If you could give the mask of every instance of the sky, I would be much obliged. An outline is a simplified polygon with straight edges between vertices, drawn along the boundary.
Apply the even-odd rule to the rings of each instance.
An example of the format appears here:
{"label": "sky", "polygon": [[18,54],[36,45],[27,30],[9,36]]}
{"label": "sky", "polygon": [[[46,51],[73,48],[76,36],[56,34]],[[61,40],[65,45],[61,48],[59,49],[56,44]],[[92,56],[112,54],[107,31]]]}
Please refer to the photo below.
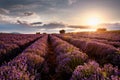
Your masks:
{"label": "sky", "polygon": [[105,27],[111,30],[116,30],[120,29],[120,0],[0,0],[0,32],[13,32],[30,33],[34,33],[38,31],[41,32],[49,32],[47,33],[55,32],[55,33],[59,31],[60,29],[64,29],[69,32],[84,31],[89,30],[89,31],[97,29],[96,28],[96,26],[92,27],[86,27],[96,23],[108,25],[106,26]]}

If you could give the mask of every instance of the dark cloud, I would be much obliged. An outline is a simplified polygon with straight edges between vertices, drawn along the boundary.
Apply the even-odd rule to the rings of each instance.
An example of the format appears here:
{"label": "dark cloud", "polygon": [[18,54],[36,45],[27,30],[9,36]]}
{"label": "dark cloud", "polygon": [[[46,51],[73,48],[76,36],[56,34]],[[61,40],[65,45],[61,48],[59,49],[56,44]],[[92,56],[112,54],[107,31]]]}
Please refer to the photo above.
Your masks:
{"label": "dark cloud", "polygon": [[38,26],[39,28],[50,29],[63,28],[67,27],[65,26],[66,25],[62,23],[58,23],[54,22],[56,23],[52,23],[41,25],[43,26]]}
{"label": "dark cloud", "polygon": [[41,26],[38,26],[39,28],[50,29],[62,28],[65,29],[63,28],[68,28],[73,29],[71,28],[78,29],[89,29],[90,27],[89,26],[85,26],[75,25],[67,25],[63,23],[59,23],[55,22],[53,23],[45,24]]}
{"label": "dark cloud", "polygon": [[23,21],[17,20],[17,23],[23,25],[25,25],[26,27],[30,26],[28,27],[33,26],[31,24],[26,21]]}
{"label": "dark cloud", "polygon": [[[44,30],[49,29],[65,29],[66,28],[70,30],[77,29],[90,29],[91,27],[90,26],[86,26],[74,25],[67,25],[63,23],[59,23],[55,22],[53,23],[44,24],[41,26],[36,26],[36,28],[42,29],[46,29]],[[102,27],[112,30],[116,29],[120,30],[120,23],[113,23],[109,24],[111,23],[105,23],[107,24],[102,24],[98,26],[100,27]],[[40,23],[41,23],[41,22],[40,21]]]}
{"label": "dark cloud", "polygon": [[31,23],[31,25],[35,25],[42,24],[42,22],[33,22],[35,23]]}
{"label": "dark cloud", "polygon": [[24,21],[17,20],[17,23],[20,24],[28,24],[26,23],[28,22]]}
{"label": "dark cloud", "polygon": [[[96,6],[99,7],[103,6],[106,7],[114,9],[116,8],[119,9],[120,7],[119,2],[120,4],[120,0],[0,0],[0,7],[13,10],[15,11],[16,9],[16,11],[19,10],[23,11],[28,10],[38,11],[40,12],[48,10],[48,9],[53,7],[58,9],[55,10],[63,9],[67,9],[71,8],[75,9],[72,7],[77,6],[78,9],[79,7],[79,10],[85,7],[91,7],[95,8]],[[72,6],[68,4],[73,4]]]}
{"label": "dark cloud", "polygon": [[24,15],[26,16],[30,16],[34,14],[33,12],[25,12]]}
{"label": "dark cloud", "polygon": [[31,10],[35,11],[36,10],[41,11],[45,11],[52,7],[61,8],[61,7],[66,8],[64,7],[68,4],[68,0],[0,0],[0,7],[13,10],[14,11],[22,10],[20,11],[24,10],[23,11],[27,10]]}
{"label": "dark cloud", "polygon": [[27,21],[23,21],[17,20],[17,23],[22,25],[26,25],[28,27],[37,27],[43,23],[41,22],[28,23]]}
{"label": "dark cloud", "polygon": [[75,25],[71,25],[67,27],[71,28],[75,28],[86,29],[90,27],[88,26],[83,26]]}

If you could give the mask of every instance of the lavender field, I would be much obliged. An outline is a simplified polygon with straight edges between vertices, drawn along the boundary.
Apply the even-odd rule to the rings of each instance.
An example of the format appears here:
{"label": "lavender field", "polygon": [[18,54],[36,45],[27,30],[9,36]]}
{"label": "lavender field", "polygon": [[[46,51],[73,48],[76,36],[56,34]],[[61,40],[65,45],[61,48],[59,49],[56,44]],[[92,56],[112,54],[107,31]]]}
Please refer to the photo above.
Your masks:
{"label": "lavender field", "polygon": [[120,32],[102,32],[104,33],[98,32],[79,32],[81,33],[76,33],[56,34],[15,34],[1,33],[0,36],[0,80],[120,80]]}

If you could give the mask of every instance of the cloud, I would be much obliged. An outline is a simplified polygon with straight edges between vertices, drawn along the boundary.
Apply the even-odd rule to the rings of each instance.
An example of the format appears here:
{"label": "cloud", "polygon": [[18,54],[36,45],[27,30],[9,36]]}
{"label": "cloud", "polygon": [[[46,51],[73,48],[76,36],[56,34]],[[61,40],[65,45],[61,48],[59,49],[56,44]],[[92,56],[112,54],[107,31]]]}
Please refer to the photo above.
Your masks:
{"label": "cloud", "polygon": [[11,12],[9,10],[2,8],[0,8],[0,14],[9,14]]}
{"label": "cloud", "polygon": [[51,23],[41,25],[43,26],[38,26],[36,27],[47,29],[59,29],[59,28],[63,29],[67,28],[70,29],[74,29],[72,28],[77,29],[75,28],[80,29],[88,29],[89,27],[90,26],[85,26],[73,25],[68,25],[63,23],[53,22]]}
{"label": "cloud", "polygon": [[68,4],[71,5],[77,2],[77,0],[68,0]]}
{"label": "cloud", "polygon": [[[48,29],[54,29],[58,30],[63,29],[71,31],[69,30],[73,31],[74,30],[79,30],[77,31],[82,30],[84,30],[82,31],[87,30],[91,29],[89,30],[95,29],[88,26],[74,25],[69,25],[62,23],[54,22],[52,23],[44,24],[41,26],[36,26],[36,28],[47,30]],[[101,24],[100,26],[106,28],[110,30],[116,30],[114,29],[119,30],[120,30],[120,23],[109,23],[105,24]]]}
{"label": "cloud", "polygon": [[23,21],[17,20],[17,23],[22,25],[26,25],[28,27],[35,27],[43,25],[42,24],[42,22],[38,22],[28,23],[27,21]]}
{"label": "cloud", "polygon": [[[66,16],[66,14],[68,15],[67,13],[65,14],[64,13],[67,12],[67,10],[65,10],[66,6],[68,6],[68,0],[18,0],[16,1],[16,0],[9,1],[9,0],[2,0],[0,1],[0,5],[3,8],[10,10],[10,15],[9,16],[21,17],[19,20],[22,21],[24,19],[24,21],[26,21],[29,22],[28,20],[30,20],[30,23],[32,23],[32,22],[41,22],[41,17],[42,17],[43,20],[42,22],[53,22],[56,21],[55,18],[53,19],[54,16],[57,17],[57,20],[62,20],[62,17]],[[29,19],[27,18],[26,19],[28,19],[28,20],[26,20],[23,18],[23,16],[25,16],[28,17],[29,16],[31,17],[31,16],[34,16],[34,18],[32,17],[31,19],[30,18]],[[36,16],[36,19],[35,19],[35,16],[36,14],[32,13],[34,12],[40,14],[41,17],[38,17]],[[33,18],[34,20],[31,21],[32,18]],[[21,18],[23,18],[23,19],[21,19]],[[40,19],[38,20],[38,18]],[[37,19],[37,20],[36,20]],[[35,21],[34,21],[35,20]]]}
{"label": "cloud", "polygon": [[1,3],[0,6],[2,6],[2,8],[10,9],[10,10],[14,12],[19,11],[27,11],[28,10],[42,12],[47,11],[51,8],[57,8],[57,11],[59,7],[59,10],[62,6],[63,9],[67,6],[68,2],[67,0],[16,0],[18,1],[14,0],[11,1],[7,0],[1,0],[0,3]]}
{"label": "cloud", "polygon": [[67,27],[71,28],[75,28],[86,29],[91,28],[89,26],[85,26],[75,25],[71,25]]}
{"label": "cloud", "polygon": [[26,16],[30,16],[34,14],[33,12],[25,12],[24,15]]}
{"label": "cloud", "polygon": [[20,16],[22,17],[18,20],[29,22],[28,23],[40,22],[41,20],[41,19],[40,15],[36,13],[32,13],[32,15],[26,16]]}
{"label": "cloud", "polygon": [[14,17],[6,15],[0,14],[0,23],[8,23],[15,24],[18,17]]}
{"label": "cloud", "polygon": [[[23,13],[23,15],[19,16],[6,15],[0,14],[0,23],[5,23],[18,24],[29,24],[37,22],[40,22],[41,21],[41,17],[37,14],[32,12],[30,13],[31,12],[26,12],[26,14]],[[28,17],[28,15],[29,15],[29,16]]]}
{"label": "cloud", "polygon": [[54,23],[43,24],[42,26],[38,26],[38,28],[49,29],[50,29],[63,28],[67,27],[66,26],[66,25],[62,23],[52,22]]}
{"label": "cloud", "polygon": [[98,26],[101,28],[106,28],[110,30],[120,30],[120,22],[115,22],[117,23],[105,23]]}
{"label": "cloud", "polygon": [[33,26],[29,23],[25,21],[23,21],[17,20],[17,23],[22,25],[26,25],[24,26],[29,27],[27,26],[31,27]]}
{"label": "cloud", "polygon": [[10,6],[10,9],[14,11],[17,11],[22,10],[20,11],[31,10],[37,8],[39,8],[43,5],[38,4],[40,5],[36,4],[32,3],[34,4],[27,4],[25,5],[21,4],[17,4]]}
{"label": "cloud", "polygon": [[33,26],[37,26],[42,24],[42,22],[35,22],[33,23],[29,23]]}

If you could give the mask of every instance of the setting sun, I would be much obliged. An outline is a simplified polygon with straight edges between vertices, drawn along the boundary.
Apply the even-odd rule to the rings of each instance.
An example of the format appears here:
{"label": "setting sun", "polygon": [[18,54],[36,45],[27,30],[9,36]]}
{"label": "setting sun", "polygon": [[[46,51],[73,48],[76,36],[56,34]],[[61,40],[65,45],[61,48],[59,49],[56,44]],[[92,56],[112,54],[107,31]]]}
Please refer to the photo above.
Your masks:
{"label": "setting sun", "polygon": [[96,17],[91,17],[93,18],[89,18],[87,22],[88,25],[92,26],[96,26],[101,23],[101,20],[100,19]]}

